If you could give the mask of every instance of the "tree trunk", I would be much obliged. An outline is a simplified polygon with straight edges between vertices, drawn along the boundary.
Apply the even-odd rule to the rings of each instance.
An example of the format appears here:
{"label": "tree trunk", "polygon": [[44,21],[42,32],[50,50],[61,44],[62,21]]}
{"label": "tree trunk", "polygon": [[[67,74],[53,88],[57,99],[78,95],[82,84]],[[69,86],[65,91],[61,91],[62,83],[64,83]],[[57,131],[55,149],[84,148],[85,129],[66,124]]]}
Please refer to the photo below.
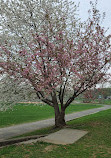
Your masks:
{"label": "tree trunk", "polygon": [[62,127],[66,125],[65,118],[65,111],[64,110],[60,110],[62,111],[60,112],[56,110],[55,111],[55,127]]}

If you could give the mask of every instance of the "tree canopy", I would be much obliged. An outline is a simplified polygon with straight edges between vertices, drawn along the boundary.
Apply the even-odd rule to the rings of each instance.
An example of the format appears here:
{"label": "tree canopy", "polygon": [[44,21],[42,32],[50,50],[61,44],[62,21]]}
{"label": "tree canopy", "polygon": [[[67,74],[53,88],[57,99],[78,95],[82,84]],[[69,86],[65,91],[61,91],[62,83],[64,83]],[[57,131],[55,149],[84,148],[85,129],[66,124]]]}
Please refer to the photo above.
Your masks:
{"label": "tree canopy", "polygon": [[[17,1],[1,1],[1,21],[2,27],[0,51],[1,51],[0,57],[1,63],[0,61],[1,74],[8,73],[13,79],[21,81],[31,85],[35,91],[39,99],[46,103],[54,108],[55,112],[55,122],[56,126],[64,125],[65,123],[64,117],[65,113],[65,110],[76,97],[88,89],[99,83],[102,79],[106,77],[106,73],[109,67],[110,56],[111,50],[110,39],[110,35],[106,37],[106,30],[100,25],[101,21],[101,16],[95,5],[91,2],[92,8],[89,17],[85,23],[81,23],[77,15],[77,7],[74,3],[67,0],[63,1],[59,0],[54,1],[48,0],[39,1],[35,0],[31,1],[27,0]],[[64,102],[64,97],[70,89],[72,93],[68,99]],[[61,110],[59,107],[59,102],[61,106]]]}

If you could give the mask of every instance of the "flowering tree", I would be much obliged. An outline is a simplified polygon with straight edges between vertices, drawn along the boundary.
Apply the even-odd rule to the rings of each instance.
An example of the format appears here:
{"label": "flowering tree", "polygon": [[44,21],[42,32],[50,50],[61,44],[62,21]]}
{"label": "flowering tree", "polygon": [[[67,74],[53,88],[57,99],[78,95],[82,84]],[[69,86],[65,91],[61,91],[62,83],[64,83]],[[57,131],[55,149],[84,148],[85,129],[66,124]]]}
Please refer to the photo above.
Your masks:
{"label": "flowering tree", "polygon": [[[92,3],[92,14],[84,24],[81,24],[75,17],[75,12],[77,8],[74,4],[73,13],[68,1],[49,1],[51,0],[43,1],[16,1],[18,2],[10,1],[2,2],[2,21],[5,23],[1,26],[4,30],[3,35],[3,40],[1,41],[0,68],[1,74],[7,73],[11,76],[16,80],[22,79],[20,81],[31,85],[37,94],[38,98],[49,105],[54,108],[55,114],[55,126],[61,126],[65,125],[65,111],[66,109],[76,97],[98,83],[105,77],[108,67],[108,63],[110,60],[110,36],[106,36],[104,28],[100,26],[100,15],[98,10],[97,10]],[[71,94],[67,101],[63,101],[65,96],[71,89]]]}
{"label": "flowering tree", "polygon": [[85,92],[83,95],[83,102],[86,103],[95,102],[93,101],[98,98],[97,97],[98,92],[97,94],[96,89],[89,89],[86,91]]}
{"label": "flowering tree", "polygon": [[0,103],[1,101],[0,107],[0,111],[6,110],[10,108],[13,108],[13,104],[14,105],[18,102],[30,102],[30,101],[34,102],[36,101],[37,103],[38,99],[37,101],[37,96],[32,86],[30,85],[32,84],[28,84],[28,85],[20,79],[15,81],[15,79],[14,78],[10,78],[10,77],[8,74],[6,75],[5,76],[1,78],[0,83]]}

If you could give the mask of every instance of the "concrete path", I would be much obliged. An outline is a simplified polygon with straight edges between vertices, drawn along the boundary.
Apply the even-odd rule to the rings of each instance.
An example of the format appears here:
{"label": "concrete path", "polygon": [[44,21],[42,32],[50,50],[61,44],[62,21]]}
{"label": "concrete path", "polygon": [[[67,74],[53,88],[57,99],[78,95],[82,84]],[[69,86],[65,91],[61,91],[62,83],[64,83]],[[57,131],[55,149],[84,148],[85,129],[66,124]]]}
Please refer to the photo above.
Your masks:
{"label": "concrete path", "polygon": [[39,141],[55,144],[59,144],[63,145],[72,144],[79,140],[79,139],[84,136],[89,132],[87,131],[79,130],[67,128],[68,129],[63,128],[65,129],[62,129],[56,132],[50,134],[44,137],[43,137],[36,139],[25,141],[18,143],[19,144],[26,144],[35,143]]}
{"label": "concrete path", "polygon": [[[12,126],[3,128],[0,128],[0,141],[2,141],[15,136],[22,135],[22,134],[30,132],[36,130],[48,127],[54,125],[54,118],[51,119],[43,120],[30,123],[28,123],[17,125]],[[100,111],[106,110],[111,108],[111,105],[104,105],[103,107],[92,109],[87,110],[83,111],[70,114],[66,115],[65,119],[67,120],[65,121],[68,121],[84,116],[99,112]]]}

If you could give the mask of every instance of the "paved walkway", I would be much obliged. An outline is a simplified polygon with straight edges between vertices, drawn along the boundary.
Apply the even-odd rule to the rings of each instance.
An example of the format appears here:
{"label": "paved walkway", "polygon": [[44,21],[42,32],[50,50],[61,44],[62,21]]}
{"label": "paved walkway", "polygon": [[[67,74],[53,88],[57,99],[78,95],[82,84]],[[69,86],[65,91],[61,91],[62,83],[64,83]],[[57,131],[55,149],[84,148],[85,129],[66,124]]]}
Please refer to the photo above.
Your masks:
{"label": "paved walkway", "polygon": [[[54,118],[51,119],[43,120],[30,123],[28,123],[17,125],[12,126],[3,128],[0,128],[0,141],[2,141],[15,136],[22,135],[22,134],[30,132],[36,130],[40,129],[54,125]],[[92,109],[87,110],[83,111],[70,114],[66,115],[65,119],[67,120],[65,121],[68,121],[84,116],[91,114],[96,113],[100,111],[106,110],[111,108],[111,105],[104,105],[103,107]]]}

